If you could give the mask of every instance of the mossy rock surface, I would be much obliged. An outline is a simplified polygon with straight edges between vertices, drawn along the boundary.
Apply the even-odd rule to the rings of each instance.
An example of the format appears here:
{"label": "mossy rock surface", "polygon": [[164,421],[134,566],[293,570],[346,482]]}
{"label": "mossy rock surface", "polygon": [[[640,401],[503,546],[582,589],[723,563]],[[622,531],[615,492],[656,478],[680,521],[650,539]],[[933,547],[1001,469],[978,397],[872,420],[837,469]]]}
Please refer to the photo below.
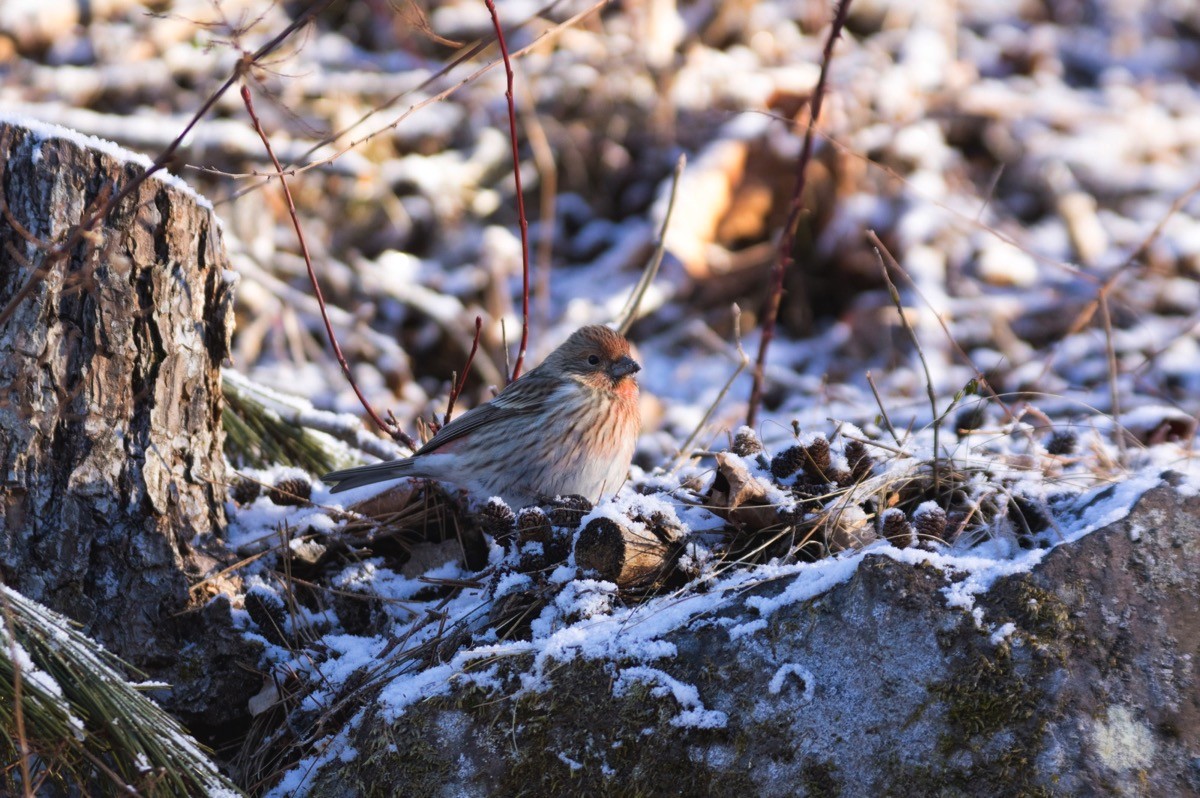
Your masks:
{"label": "mossy rock surface", "polygon": [[[934,568],[869,555],[850,580],[811,600],[782,606],[756,631],[742,635],[731,630],[762,617],[746,601],[781,594],[788,581],[760,584],[732,606],[666,636],[677,655],[647,662],[572,660],[546,670],[545,690],[522,690],[520,676],[532,666],[529,656],[509,659],[491,688],[463,687],[414,705],[394,721],[369,702],[348,735],[355,757],[327,764],[313,775],[311,796],[453,795],[606,796],[706,795],[817,796],[915,796],[1186,795],[1200,791],[1200,691],[1194,665],[1200,658],[1200,502],[1165,487],[1147,493],[1127,518],[1050,553],[1032,572],[1003,578],[975,600],[983,623],[964,608],[947,606],[946,590],[956,577]],[[712,723],[701,729],[683,722],[685,709],[667,684],[692,686]],[[629,679],[647,668],[668,678]]]}

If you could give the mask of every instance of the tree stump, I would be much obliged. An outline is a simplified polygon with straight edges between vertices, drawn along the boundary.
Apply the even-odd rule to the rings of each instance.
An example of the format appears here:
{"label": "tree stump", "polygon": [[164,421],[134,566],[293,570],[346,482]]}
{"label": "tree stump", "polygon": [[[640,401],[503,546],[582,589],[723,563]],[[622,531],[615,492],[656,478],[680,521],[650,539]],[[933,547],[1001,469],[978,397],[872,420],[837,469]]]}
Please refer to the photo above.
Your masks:
{"label": "tree stump", "polygon": [[668,574],[674,563],[678,547],[672,543],[661,539],[649,531],[628,528],[605,516],[590,521],[579,535],[575,548],[576,563],[582,568],[596,571],[602,579],[613,582],[622,589],[648,588]]}
{"label": "tree stump", "polygon": [[229,352],[232,294],[220,229],[209,205],[172,178],[146,180],[69,250],[54,250],[109,197],[143,172],[145,166],[112,145],[49,126],[0,123],[0,399],[0,579],[22,593],[82,622],[86,632],[137,666],[158,673],[179,659],[181,612],[187,605],[187,571],[198,563],[192,540],[224,527],[225,469],[222,454],[220,365]]}

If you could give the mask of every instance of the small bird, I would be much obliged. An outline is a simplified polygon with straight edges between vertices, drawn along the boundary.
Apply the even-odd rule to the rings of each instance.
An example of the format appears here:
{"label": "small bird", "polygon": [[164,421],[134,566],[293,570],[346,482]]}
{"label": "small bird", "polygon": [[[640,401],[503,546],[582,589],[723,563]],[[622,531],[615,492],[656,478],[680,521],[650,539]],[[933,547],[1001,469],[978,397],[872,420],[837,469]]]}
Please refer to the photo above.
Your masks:
{"label": "small bird", "polygon": [[470,410],[441,428],[435,436],[408,458],[328,473],[322,479],[335,485],[333,493],[398,478],[419,477],[455,483],[483,496],[499,496],[512,507],[526,506],[551,497],[577,494],[596,502],[605,493],[615,493],[625,480],[640,429],[639,392],[635,374],[642,367],[631,357],[629,342],[620,334],[602,325],[591,325],[577,330],[539,365],[505,387],[493,400]]}

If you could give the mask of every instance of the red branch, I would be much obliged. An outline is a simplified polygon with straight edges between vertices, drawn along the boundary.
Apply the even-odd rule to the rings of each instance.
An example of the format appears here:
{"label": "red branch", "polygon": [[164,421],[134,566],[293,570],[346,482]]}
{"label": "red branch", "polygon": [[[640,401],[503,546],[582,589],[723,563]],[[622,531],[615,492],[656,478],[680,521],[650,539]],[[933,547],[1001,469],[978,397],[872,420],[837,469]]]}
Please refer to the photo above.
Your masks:
{"label": "red branch", "polygon": [[838,0],[830,30],[823,52],[820,74],[811,99],[809,119],[796,169],[796,176],[787,219],[781,234],[776,261],[772,273],[771,290],[766,302],[761,339],[757,355],[747,416],[747,425],[753,427],[762,398],[765,364],[768,348],[774,337],[783,291],[784,277],[787,270],[793,263],[793,250],[796,230],[803,207],[802,203],[808,165],[812,157],[815,126],[820,114],[833,48],[846,21],[850,0]]}
{"label": "red branch", "polygon": [[475,322],[475,330],[472,345],[456,385],[452,385],[443,422],[443,427],[450,422],[453,409],[457,399],[465,388],[467,378],[480,342],[482,326],[482,316],[477,316]]}
{"label": "red branch", "polygon": [[254,127],[277,173],[307,271],[321,314],[330,344],[346,378],[369,416],[376,425],[411,449],[417,449],[416,442],[396,424],[390,424],[382,420],[374,410],[354,380],[350,367],[342,352],[332,327],[302,228],[298,218],[292,195],[280,163],[255,111],[249,87],[243,83],[241,90],[241,96]]}
{"label": "red branch", "polygon": [[508,109],[516,198],[521,236],[523,289],[522,300],[522,333],[518,352],[509,381],[516,380],[520,375],[527,349],[529,325],[529,267],[528,224],[524,203],[520,169],[517,124],[514,97],[514,77],[507,45],[493,0],[484,0],[491,16],[505,68],[507,83],[506,97]]}

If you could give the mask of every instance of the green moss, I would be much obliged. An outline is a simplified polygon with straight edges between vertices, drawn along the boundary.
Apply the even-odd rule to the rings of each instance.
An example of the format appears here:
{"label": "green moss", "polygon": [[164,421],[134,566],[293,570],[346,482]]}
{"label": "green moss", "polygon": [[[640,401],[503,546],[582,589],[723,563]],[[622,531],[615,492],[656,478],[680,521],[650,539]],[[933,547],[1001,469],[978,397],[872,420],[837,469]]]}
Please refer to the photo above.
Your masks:
{"label": "green moss", "polygon": [[917,716],[937,706],[945,713],[947,729],[939,738],[935,757],[918,765],[902,762],[898,756],[889,763],[892,785],[884,794],[896,796],[1000,796],[1016,798],[1047,798],[1055,793],[1043,784],[1035,760],[1044,747],[1045,727],[1055,719],[1056,705],[1044,694],[1043,686],[1074,644],[1069,607],[1054,593],[1038,587],[1026,576],[1004,579],[978,600],[990,628],[1011,622],[1017,627],[1011,639],[1020,644],[992,644],[986,631],[978,629],[968,616],[955,628],[937,632],[939,647],[952,657],[953,668],[943,678],[927,687],[932,701]]}
{"label": "green moss", "polygon": [[988,600],[992,614],[998,613],[1011,619],[1018,629],[1038,644],[1051,645],[1068,641],[1073,631],[1069,608],[1056,594],[1036,586],[1027,576],[1006,580],[990,593]]}
{"label": "green moss", "polygon": [[1035,715],[1039,693],[1032,689],[1017,675],[1010,656],[1002,649],[998,649],[993,657],[978,652],[968,664],[950,678],[932,685],[929,692],[945,701],[952,732],[941,741],[943,753],[951,753],[971,738],[982,735],[990,735],[1028,720]]}
{"label": "green moss", "polygon": [[801,779],[807,794],[810,798],[839,798],[842,791],[840,781],[836,778],[837,766],[833,761],[820,761],[810,760],[804,764],[801,770]]}
{"label": "green moss", "polygon": [[476,749],[469,757],[478,768],[469,778],[486,793],[509,796],[635,796],[683,795],[740,796],[757,792],[748,771],[750,766],[727,731],[678,728],[669,723],[681,710],[673,696],[655,694],[654,685],[634,682],[619,696],[613,696],[613,666],[579,660],[552,673],[553,688],[541,693],[520,693],[514,675],[528,669],[529,662],[512,661],[507,668],[508,678],[498,692],[467,685],[413,706],[396,722],[387,727],[369,716],[353,744],[359,755],[355,767],[338,769],[338,783],[320,784],[314,795],[363,796],[394,794],[434,795],[456,777],[458,763],[450,759],[437,730],[445,725],[448,713],[462,712],[470,717],[471,737],[464,743]]}

